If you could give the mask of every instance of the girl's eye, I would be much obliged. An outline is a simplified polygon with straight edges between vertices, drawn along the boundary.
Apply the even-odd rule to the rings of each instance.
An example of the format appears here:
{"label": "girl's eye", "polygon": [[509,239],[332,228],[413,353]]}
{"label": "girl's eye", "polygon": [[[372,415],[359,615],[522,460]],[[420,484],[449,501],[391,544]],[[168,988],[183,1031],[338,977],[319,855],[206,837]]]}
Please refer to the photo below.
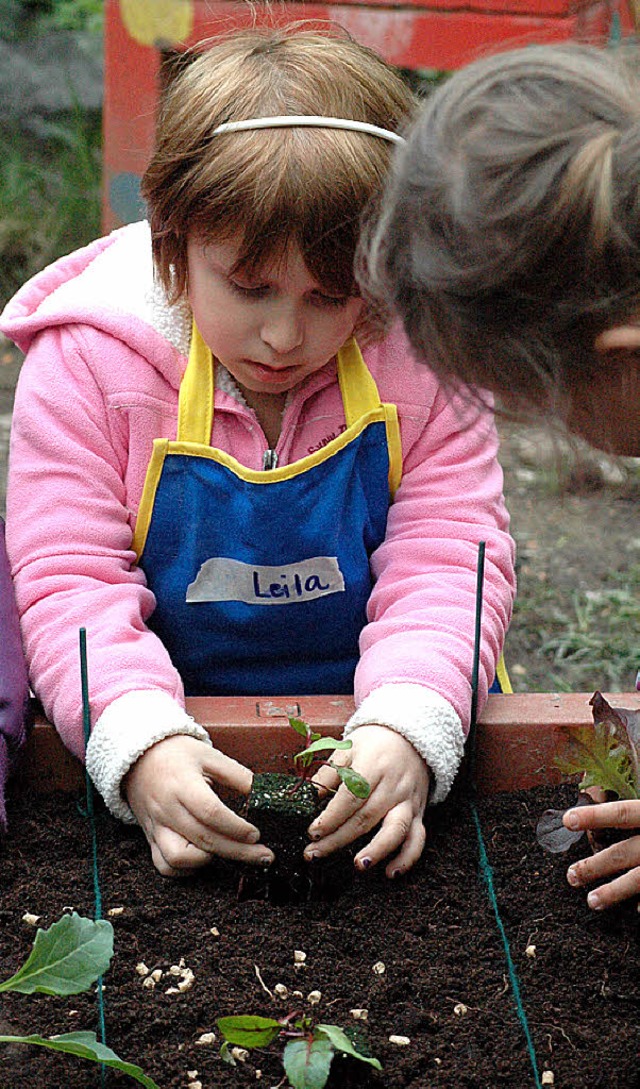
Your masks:
{"label": "girl's eye", "polygon": [[242,284],[231,279],[228,281],[232,291],[244,298],[256,300],[265,297],[269,289],[268,285],[251,286]]}
{"label": "girl's eye", "polygon": [[318,306],[330,309],[335,308],[342,308],[346,306],[349,300],[348,296],[333,296],[319,292],[313,294],[311,297],[313,303]]}

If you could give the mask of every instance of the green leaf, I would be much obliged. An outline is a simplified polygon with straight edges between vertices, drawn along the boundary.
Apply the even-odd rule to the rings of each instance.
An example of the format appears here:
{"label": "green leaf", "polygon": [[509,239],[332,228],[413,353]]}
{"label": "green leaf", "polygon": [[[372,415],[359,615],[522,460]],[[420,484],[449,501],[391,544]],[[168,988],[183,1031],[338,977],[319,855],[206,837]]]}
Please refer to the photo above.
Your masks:
{"label": "green leaf", "polygon": [[370,793],[370,785],[366,779],[350,767],[342,767],[331,764],[341,780],[347,788],[355,797],[365,799],[369,797]]}
{"label": "green leaf", "polygon": [[305,749],[296,754],[294,760],[324,751],[330,751],[350,749],[352,746],[352,742],[348,740],[342,741],[329,737],[318,737]]}
{"label": "green leaf", "polygon": [[556,759],[556,764],[565,775],[581,775],[580,789],[584,791],[593,786],[597,786],[604,790],[614,791],[621,799],[632,799],[638,797],[633,781],[632,766],[629,753],[620,743],[619,739],[609,727],[608,723],[604,722],[572,731],[565,730],[561,731],[565,740],[565,750]]}
{"label": "green leaf", "polygon": [[14,976],[0,984],[0,991],[15,991],[26,995],[37,991],[45,994],[66,995],[76,994],[84,991],[106,971],[113,955],[113,927],[107,920],[94,921],[74,913],[63,916],[45,931],[38,929],[31,953],[27,960]]}
{"label": "green leaf", "polygon": [[329,1077],[331,1063],[334,1053],[334,1049],[326,1036],[320,1037],[314,1037],[311,1041],[308,1037],[292,1040],[284,1047],[283,1062],[287,1077],[293,1089],[323,1089]]}
{"label": "green leaf", "polygon": [[381,1063],[373,1057],[364,1055],[357,1050],[352,1042],[343,1030],[336,1025],[318,1024],[315,1031],[318,1034],[322,1033],[329,1039],[334,1049],[348,1055],[361,1061],[369,1064],[378,1070],[382,1069]]}
{"label": "green leaf", "polygon": [[45,1047],[51,1050],[62,1052],[100,1063],[106,1066],[126,1073],[148,1089],[159,1089],[158,1085],[137,1066],[122,1060],[109,1048],[98,1042],[94,1032],[74,1032],[47,1038],[36,1034],[27,1036],[0,1036],[0,1043],[29,1044]]}
{"label": "green leaf", "polygon": [[638,751],[638,728],[640,724],[640,716],[638,712],[623,708],[612,708],[599,691],[596,691],[590,701],[593,711],[593,720],[596,728],[607,729],[611,735],[617,739],[629,756],[631,768],[631,780],[637,791],[640,774],[640,755]]}
{"label": "green leaf", "polygon": [[228,1043],[249,1049],[267,1046],[277,1037],[282,1028],[282,1023],[276,1020],[255,1015],[238,1015],[219,1018],[217,1024],[219,1030]]}
{"label": "green leaf", "polygon": [[308,738],[312,741],[319,739],[321,735],[311,730],[303,720],[296,718],[288,717],[289,724],[298,734],[306,739]]}

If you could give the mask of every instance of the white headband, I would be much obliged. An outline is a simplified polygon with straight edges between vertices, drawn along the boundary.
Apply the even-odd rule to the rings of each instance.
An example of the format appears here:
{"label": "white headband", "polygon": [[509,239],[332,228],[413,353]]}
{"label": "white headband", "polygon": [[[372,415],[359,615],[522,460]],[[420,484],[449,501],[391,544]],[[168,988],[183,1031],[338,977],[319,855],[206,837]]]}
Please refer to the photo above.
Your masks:
{"label": "white headband", "polygon": [[367,122],[332,117],[309,115],[283,115],[242,120],[223,123],[213,130],[213,135],[223,134],[227,132],[242,131],[281,127],[313,127],[330,128],[367,133],[381,138],[393,143],[405,144],[404,138],[394,132]]}

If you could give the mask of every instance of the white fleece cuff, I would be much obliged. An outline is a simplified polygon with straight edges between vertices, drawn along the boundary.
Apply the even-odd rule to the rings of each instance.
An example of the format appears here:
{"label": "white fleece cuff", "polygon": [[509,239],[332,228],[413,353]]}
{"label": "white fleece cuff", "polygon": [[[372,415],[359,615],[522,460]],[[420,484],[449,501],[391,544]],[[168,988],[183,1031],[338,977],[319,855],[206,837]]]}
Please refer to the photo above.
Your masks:
{"label": "white fleece cuff", "polygon": [[127,823],[135,823],[135,816],[124,799],[121,790],[122,780],[135,762],[148,748],[167,737],[178,734],[186,734],[211,744],[208,732],[191,717],[168,693],[158,690],[129,692],[110,703],[100,716],[92,730],[86,752],[86,768],[95,786],[114,815]]}
{"label": "white fleece cuff", "polygon": [[464,735],[460,718],[449,702],[440,695],[421,685],[410,683],[385,684],[372,691],[363,701],[345,726],[344,734],[345,738],[360,726],[370,724],[384,725],[398,732],[410,742],[429,766],[434,782],[429,801],[434,804],[444,800],[451,787],[464,753]]}

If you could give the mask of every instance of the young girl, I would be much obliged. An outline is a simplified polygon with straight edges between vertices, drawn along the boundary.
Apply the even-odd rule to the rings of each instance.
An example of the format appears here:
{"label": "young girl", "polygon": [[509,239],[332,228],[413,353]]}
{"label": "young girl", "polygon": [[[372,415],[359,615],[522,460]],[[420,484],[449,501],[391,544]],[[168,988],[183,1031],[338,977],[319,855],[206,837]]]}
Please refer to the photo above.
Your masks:
{"label": "young girl", "polygon": [[[640,80],[636,46],[614,50],[569,44],[530,47],[485,58],[456,73],[431,96],[415,123],[393,173],[377,224],[370,226],[367,264],[374,290],[393,300],[415,351],[450,388],[465,384],[497,394],[506,409],[558,418],[574,433],[610,453],[640,457]],[[640,838],[639,834],[569,868],[569,883],[579,886],[623,873],[589,893],[589,906],[598,909],[640,892]],[[569,828],[640,827],[640,800],[583,807],[566,815]]]}
{"label": "young girl", "polygon": [[[85,759],[95,784],[114,814],[141,823],[162,874],[181,874],[220,856],[259,864],[273,858],[256,829],[221,803],[212,786],[248,793],[252,772],[212,748],[206,730],[185,713],[184,695],[355,693],[357,710],[345,729],[354,743],[347,756],[372,787],[364,805],[342,787],[310,830],[308,857],[320,857],[376,829],[355,860],[362,869],[386,859],[389,877],[407,870],[423,851],[425,802],[444,798],[458,767],[469,717],[478,541],[488,542],[480,702],[494,676],[515,592],[512,551],[493,427],[480,414],[444,394],[427,370],[415,363],[399,329],[381,336],[381,308],[365,307],[354,284],[353,261],[362,209],[378,193],[413,101],[402,80],[378,56],[345,37],[299,29],[242,32],[208,45],[179,66],[161,107],[156,148],[142,184],[149,217],[56,263],[23,288],[5,311],[1,327],[27,352],[15,404],[8,492],[8,542],[33,686],[72,752],[83,754],[77,628],[87,627],[93,728]],[[339,785],[325,769],[324,785]]]}

